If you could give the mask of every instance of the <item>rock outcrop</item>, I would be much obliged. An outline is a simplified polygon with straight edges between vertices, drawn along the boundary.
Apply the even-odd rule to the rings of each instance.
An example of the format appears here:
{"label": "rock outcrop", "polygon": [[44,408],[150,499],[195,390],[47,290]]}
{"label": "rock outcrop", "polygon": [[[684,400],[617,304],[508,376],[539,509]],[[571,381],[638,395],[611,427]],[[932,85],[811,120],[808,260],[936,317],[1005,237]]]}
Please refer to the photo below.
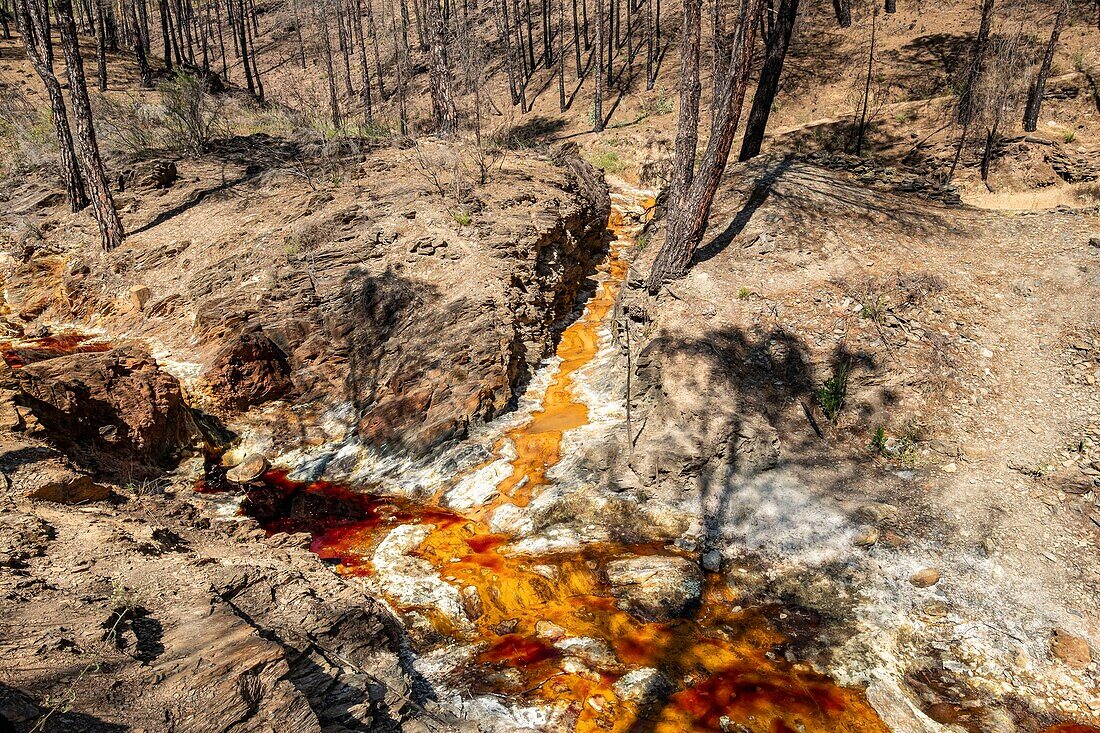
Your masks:
{"label": "rock outcrop", "polygon": [[213,403],[232,411],[243,411],[284,395],[292,389],[291,370],[286,356],[278,346],[262,332],[263,331],[242,334],[225,345],[215,357],[205,376],[204,386]]}
{"label": "rock outcrop", "polygon": [[[197,366],[208,408],[227,417],[271,399],[293,394],[295,404],[338,417],[341,436],[355,432],[363,443],[419,455],[501,412],[513,402],[533,368],[553,349],[554,339],[590,284],[586,279],[606,252],[605,229],[611,203],[601,173],[568,151],[549,159],[528,153],[511,154],[484,185],[444,196],[423,177],[422,164],[449,170],[462,149],[424,140],[416,153],[394,149],[376,151],[346,173],[360,182],[357,186],[306,184],[297,170],[266,170],[259,181],[250,165],[190,170],[161,196],[136,188],[131,194],[163,217],[154,235],[136,231],[103,261],[87,258],[78,248],[55,257],[64,283],[39,276],[40,268],[12,261],[0,273],[10,308],[40,321],[86,319],[105,329],[154,339],[171,351],[171,359]],[[273,417],[271,429],[286,447],[305,441],[317,422],[301,412]],[[218,194],[229,184],[248,204],[248,226],[243,228],[237,198],[228,201]],[[139,304],[129,291],[136,281],[144,285]],[[267,151],[271,140],[255,141]]]}
{"label": "rock outcrop", "polygon": [[608,563],[605,572],[612,593],[618,600],[619,607],[646,621],[668,621],[685,615],[698,606],[702,591],[702,574],[698,565],[683,557],[671,556],[643,556],[615,560]]}
{"label": "rock outcrop", "polygon": [[137,346],[125,346],[107,352],[73,354],[31,364],[17,371],[22,392],[19,399],[28,407],[48,434],[52,442],[79,464],[123,480],[142,478],[171,466],[180,453],[197,442],[198,432],[190,411],[184,400],[178,380],[161,370],[150,354]]}

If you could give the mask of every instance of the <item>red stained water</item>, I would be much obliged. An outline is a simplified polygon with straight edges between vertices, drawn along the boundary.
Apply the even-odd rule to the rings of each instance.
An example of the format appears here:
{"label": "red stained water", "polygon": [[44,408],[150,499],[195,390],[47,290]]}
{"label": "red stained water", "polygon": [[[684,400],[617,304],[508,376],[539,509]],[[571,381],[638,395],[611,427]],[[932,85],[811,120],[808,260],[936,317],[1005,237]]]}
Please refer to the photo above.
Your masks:
{"label": "red stained water", "polygon": [[[758,733],[887,733],[861,690],[842,688],[807,666],[786,661],[783,651],[787,640],[768,619],[781,609],[741,610],[741,600],[715,576],[709,576],[701,606],[687,619],[662,623],[643,622],[623,610],[603,579],[603,565],[610,559],[627,555],[678,554],[661,545],[601,545],[534,558],[509,554],[507,536],[491,533],[483,517],[506,501],[522,506],[547,482],[546,471],[559,460],[562,434],[588,422],[587,407],[573,395],[573,376],[597,354],[601,321],[610,309],[627,266],[613,255],[605,270],[611,276],[600,286],[585,315],[566,330],[558,352],[563,364],[530,422],[508,433],[517,453],[512,475],[497,487],[501,498],[466,515],[432,506],[370,494],[325,482],[295,483],[279,472],[268,472],[261,487],[248,491],[243,508],[271,532],[310,532],[312,550],[345,574],[370,575],[373,550],[391,528],[404,524],[433,525],[434,529],[415,552],[455,587],[475,589],[480,613],[473,620],[475,639],[484,647],[470,672],[477,690],[532,698],[565,711],[572,733],[717,733],[726,729]],[[538,621],[550,621],[570,637],[590,637],[608,644],[621,668],[657,667],[677,690],[654,708],[640,709],[634,702],[617,699],[613,687],[622,672],[609,669],[566,672],[565,655],[537,633]],[[1094,729],[1079,726],[1048,729],[1045,733],[1100,733]],[[440,634],[459,635],[444,619],[433,619]]]}

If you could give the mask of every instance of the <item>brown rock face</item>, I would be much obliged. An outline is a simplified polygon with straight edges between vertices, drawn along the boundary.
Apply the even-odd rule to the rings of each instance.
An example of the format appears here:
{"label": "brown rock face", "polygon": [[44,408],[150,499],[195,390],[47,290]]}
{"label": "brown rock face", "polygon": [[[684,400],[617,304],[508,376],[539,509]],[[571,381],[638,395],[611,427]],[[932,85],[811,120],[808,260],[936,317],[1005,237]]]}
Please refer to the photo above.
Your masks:
{"label": "brown rock face", "polygon": [[243,411],[285,394],[293,388],[290,366],[284,353],[275,343],[261,332],[243,334],[225,345],[215,358],[205,379],[205,384],[217,404],[225,409]]}
{"label": "brown rock face", "polygon": [[1051,638],[1050,644],[1053,655],[1072,668],[1083,669],[1089,665],[1092,659],[1091,651],[1088,642],[1083,638],[1072,634],[1062,629],[1055,629]]}
{"label": "brown rock face", "polygon": [[74,354],[29,365],[19,371],[24,401],[56,444],[78,463],[123,479],[147,476],[171,465],[179,453],[197,440],[198,432],[177,380],[159,368],[147,351],[134,347],[122,347],[107,352]]}

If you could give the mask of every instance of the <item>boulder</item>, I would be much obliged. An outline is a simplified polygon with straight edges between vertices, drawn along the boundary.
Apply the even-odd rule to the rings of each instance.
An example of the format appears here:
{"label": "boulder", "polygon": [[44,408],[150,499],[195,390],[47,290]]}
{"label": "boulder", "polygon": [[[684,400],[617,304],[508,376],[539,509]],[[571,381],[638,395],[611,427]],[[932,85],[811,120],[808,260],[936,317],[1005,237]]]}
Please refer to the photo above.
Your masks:
{"label": "boulder", "polygon": [[267,471],[269,464],[267,460],[264,456],[257,454],[251,454],[247,456],[238,464],[229,469],[226,473],[226,479],[235,484],[247,484],[257,480]]}
{"label": "boulder", "polygon": [[605,569],[605,574],[620,608],[645,621],[665,621],[685,616],[698,606],[702,591],[702,574],[699,565],[683,557],[671,556],[626,557],[609,562]]}
{"label": "boulder", "polygon": [[7,478],[11,489],[17,494],[27,498],[69,504],[73,504],[106,499],[110,494],[110,488],[96,482],[91,476],[77,468],[55,451],[39,444],[17,441],[5,444],[0,451],[0,469]]}
{"label": "boulder", "polygon": [[641,668],[630,671],[613,684],[613,690],[619,700],[632,702],[643,708],[660,702],[673,692],[673,685],[655,668]]}
{"label": "boulder", "polygon": [[204,380],[205,387],[214,402],[222,408],[234,411],[243,411],[267,401],[282,396],[292,389],[291,370],[286,354],[261,331],[240,335],[228,343],[218,352]]}
{"label": "boulder", "polygon": [[199,433],[176,378],[161,370],[148,352],[134,345],[99,353],[79,353],[31,364],[19,370],[18,375],[23,392],[20,399],[33,413],[54,444],[79,464],[124,480],[145,478],[173,465],[180,453],[198,442]]}

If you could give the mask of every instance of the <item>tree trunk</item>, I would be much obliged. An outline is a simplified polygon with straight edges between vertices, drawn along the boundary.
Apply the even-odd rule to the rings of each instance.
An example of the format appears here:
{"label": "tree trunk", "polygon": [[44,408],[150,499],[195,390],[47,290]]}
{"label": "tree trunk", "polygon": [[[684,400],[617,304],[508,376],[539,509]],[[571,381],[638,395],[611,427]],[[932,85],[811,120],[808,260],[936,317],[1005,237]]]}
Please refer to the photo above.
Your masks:
{"label": "tree trunk", "polygon": [[989,37],[995,0],[983,0],[980,23],[978,33],[974,43],[968,74],[959,102],[957,113],[957,121],[964,126],[969,126],[974,117],[973,102],[974,91],[981,76]]}
{"label": "tree trunk", "polygon": [[95,31],[95,37],[97,68],[97,78],[99,90],[104,93],[107,89],[106,41],[106,14],[103,5],[103,0],[94,0],[94,6],[96,14]]}
{"label": "tree trunk", "polygon": [[519,98],[516,60],[511,41],[511,33],[508,12],[507,0],[502,0],[498,6],[494,1],[494,18],[498,27],[498,33],[503,41],[506,56],[505,63],[512,106],[519,104]]}
{"label": "tree trunk", "polygon": [[580,26],[578,12],[578,4],[577,0],[572,0],[573,43],[575,52],[575,62],[577,79],[581,79],[583,73],[581,53],[580,30]]}
{"label": "tree trunk", "polygon": [[255,40],[255,34],[259,33],[254,3],[249,0],[249,15],[251,22],[248,26],[247,37],[248,35],[248,47],[250,52],[246,56],[247,61],[250,57],[256,88],[256,94],[258,102],[262,105],[265,100],[265,94],[257,59],[257,52]]}
{"label": "tree trunk", "polygon": [[363,25],[362,0],[355,0],[356,27],[358,31],[357,38],[360,61],[360,71],[362,90],[361,97],[364,110],[364,125],[369,128],[373,122],[373,109],[368,57]]}
{"label": "tree trunk", "polygon": [[870,44],[868,55],[866,76],[862,101],[861,114],[857,130],[857,138],[855,148],[855,156],[861,156],[865,137],[873,68],[878,12],[878,8],[876,4],[873,11]]}
{"label": "tree trunk", "polygon": [[558,0],[558,23],[557,27],[558,43],[558,78],[559,100],[559,108],[562,113],[566,112],[567,106],[567,100],[565,90],[565,76],[564,67],[566,63],[564,53],[564,0]]}
{"label": "tree trunk", "polygon": [[350,28],[345,26],[347,19],[342,9],[343,0],[337,0],[335,5],[338,30],[338,36],[343,64],[343,76],[346,96],[350,99],[354,97],[354,90],[352,81],[350,57],[351,51]]}
{"label": "tree trunk", "polygon": [[439,133],[446,136],[453,135],[457,130],[457,110],[451,87],[451,75],[447,59],[447,52],[442,19],[437,0],[426,0],[425,4],[430,46],[430,89],[434,119]]}
{"label": "tree trunk", "polygon": [[342,126],[342,121],[337,94],[332,47],[331,43],[329,22],[324,7],[320,12],[322,44],[323,48],[330,107],[330,118],[334,131],[338,132]]}
{"label": "tree trunk", "polygon": [[379,100],[383,102],[386,98],[385,93],[384,77],[382,65],[379,34],[376,29],[375,17],[373,10],[373,4],[374,0],[366,0],[367,29],[371,37],[375,61],[376,73],[378,80]]}
{"label": "tree trunk", "polygon": [[43,8],[31,6],[28,0],[14,0],[14,12],[17,25],[20,29],[27,56],[44,85],[50,102],[53,122],[58,144],[60,171],[70,208],[74,212],[82,210],[89,202],[74,150],[67,112],[60,84],[57,79],[52,66],[51,40],[48,31],[42,22]]}
{"label": "tree trunk", "polygon": [[93,126],[91,110],[70,0],[54,0],[62,48],[64,53],[69,81],[69,93],[76,129],[76,149],[91,196],[91,202],[100,230],[104,249],[108,251],[121,244],[124,234],[123,226],[118,216],[108,185]]}
{"label": "tree trunk", "polygon": [[134,51],[139,70],[140,82],[141,89],[151,89],[153,85],[152,78],[152,71],[145,52],[145,42],[143,38],[140,24],[138,21],[137,9],[135,5],[131,5],[131,11],[133,15],[134,29]]}
{"label": "tree trunk", "polygon": [[1069,0],[1061,0],[1056,15],[1053,28],[1036,78],[1030,89],[1026,104],[1023,125],[1025,131],[1032,132],[1036,130],[1046,84],[1062,28],[1069,10]]}
{"label": "tree trunk", "polygon": [[695,159],[698,143],[699,109],[701,93],[700,67],[701,19],[701,0],[683,0],[682,28],[680,46],[680,81],[679,96],[680,104],[674,150],[673,167],[670,178],[670,203],[669,220],[673,219],[684,204],[694,175]]}
{"label": "tree trunk", "polygon": [[772,107],[779,88],[781,76],[797,16],[799,0],[781,0],[767,45],[765,58],[748,121],[739,160],[745,161],[759,154]]}
{"label": "tree trunk", "polygon": [[158,8],[160,15],[163,46],[163,57],[165,68],[170,71],[172,69],[171,42],[171,36],[169,28],[169,12],[166,0],[159,0],[158,4]]}
{"label": "tree trunk", "polygon": [[307,68],[305,51],[304,46],[304,42],[301,30],[301,23],[298,5],[298,0],[291,0],[291,7],[294,19],[300,67],[304,70]]}
{"label": "tree trunk", "polygon": [[407,58],[407,38],[402,41],[398,33],[396,13],[393,13],[391,19],[395,52],[396,80],[399,120],[399,134],[404,138],[408,133],[408,121],[406,100],[405,73]]}
{"label": "tree trunk", "polygon": [[593,113],[593,130],[598,133],[603,131],[605,125],[603,117],[603,95],[604,91],[603,72],[604,62],[603,57],[606,33],[603,6],[603,0],[595,0],[595,14],[597,19],[596,40],[594,52],[597,56]]}
{"label": "tree trunk", "polygon": [[[692,178],[685,196],[681,195],[674,211],[669,216],[666,240],[653,265],[648,284],[650,293],[656,293],[662,282],[683,276],[690,264],[693,254],[704,234],[712,203],[722,177],[734,139],[747,89],[759,19],[764,0],[741,0],[741,10],[731,46],[730,72],[724,82],[719,101],[719,113],[715,115],[707,146],[697,172]],[[678,157],[674,163],[674,175],[678,170],[692,170],[695,151],[686,143],[683,147],[684,158]],[[699,18],[698,0],[685,0],[685,13],[688,5],[695,5],[694,16]]]}
{"label": "tree trunk", "polygon": [[852,24],[850,0],[833,0],[833,4],[835,13],[838,23],[841,28],[849,28]]}

